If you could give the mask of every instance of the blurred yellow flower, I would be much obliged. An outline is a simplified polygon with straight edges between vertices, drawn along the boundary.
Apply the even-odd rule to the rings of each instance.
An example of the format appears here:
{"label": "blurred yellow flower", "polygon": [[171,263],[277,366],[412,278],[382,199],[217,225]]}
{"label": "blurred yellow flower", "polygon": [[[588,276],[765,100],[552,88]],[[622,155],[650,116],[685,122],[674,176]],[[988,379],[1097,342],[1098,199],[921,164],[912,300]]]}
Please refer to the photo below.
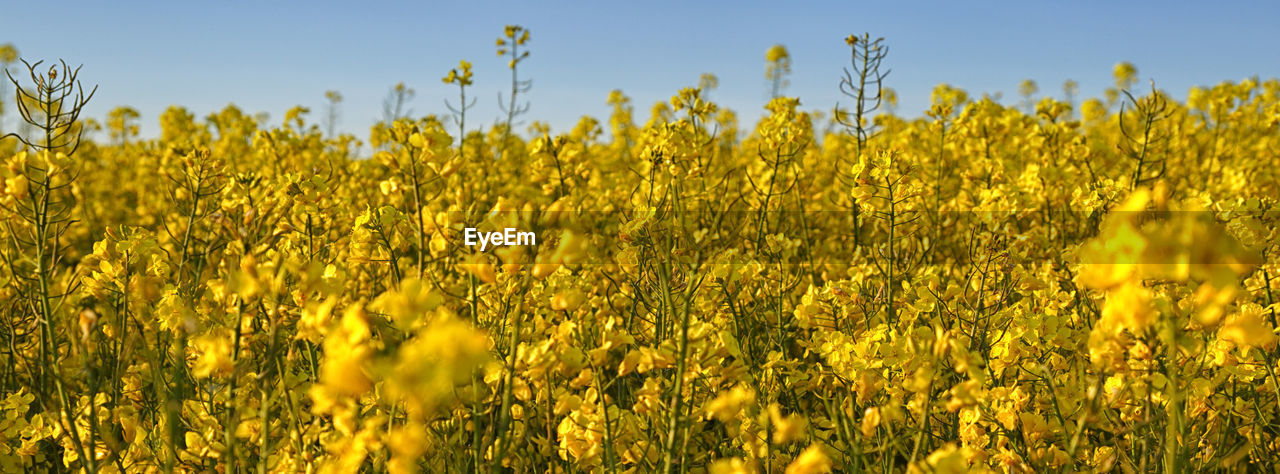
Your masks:
{"label": "blurred yellow flower", "polygon": [[830,459],[819,445],[812,445],[807,448],[789,464],[785,470],[786,474],[818,474],[831,472],[832,468]]}

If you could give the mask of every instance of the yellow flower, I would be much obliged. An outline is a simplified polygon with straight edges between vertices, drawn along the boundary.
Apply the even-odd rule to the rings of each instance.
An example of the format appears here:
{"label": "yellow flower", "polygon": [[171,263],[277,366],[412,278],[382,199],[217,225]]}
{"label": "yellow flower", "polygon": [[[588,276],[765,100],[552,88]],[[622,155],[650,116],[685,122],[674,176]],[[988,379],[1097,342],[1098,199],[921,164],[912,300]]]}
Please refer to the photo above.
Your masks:
{"label": "yellow flower", "polygon": [[789,53],[785,47],[785,46],[779,44],[775,44],[768,49],[766,53],[766,61],[771,62],[776,62],[781,61],[789,57]]}
{"label": "yellow flower", "polygon": [[354,396],[361,394],[370,389],[372,385],[367,366],[371,351],[365,343],[371,335],[367,321],[367,315],[359,305],[353,305],[345,311],[338,326],[330,331],[323,342],[325,358],[321,368],[320,379],[324,386],[335,393]]}
{"label": "yellow flower", "polygon": [[197,359],[192,370],[192,375],[197,378],[206,378],[214,376],[225,376],[230,374],[234,368],[234,364],[231,358],[232,352],[232,342],[233,336],[232,331],[223,327],[210,330],[193,341]]}
{"label": "yellow flower", "polygon": [[865,437],[873,437],[881,422],[881,412],[879,407],[868,407],[865,411],[859,426],[861,434]]}
{"label": "yellow flower", "polygon": [[388,471],[394,474],[407,474],[419,472],[418,462],[420,457],[426,452],[429,442],[423,426],[416,423],[406,423],[393,429],[388,433],[386,442],[392,453],[392,457],[387,464]]}
{"label": "yellow flower", "polygon": [[709,474],[755,474],[758,470],[754,463],[750,463],[740,458],[730,458],[728,459],[721,459],[714,462],[709,469]]}
{"label": "yellow flower", "polygon": [[447,75],[443,78],[443,82],[451,84],[456,83],[462,86],[468,86],[473,84],[473,77],[472,66],[469,61],[461,60],[458,68],[451,69]]}
{"label": "yellow flower", "polygon": [[1239,312],[1227,318],[1217,335],[1222,339],[1233,343],[1242,348],[1261,347],[1269,349],[1276,343],[1275,331],[1263,320],[1264,310],[1259,304],[1247,303],[1241,307]]}
{"label": "yellow flower", "polygon": [[1113,75],[1117,87],[1123,89],[1130,87],[1137,82],[1137,76],[1138,72],[1136,67],[1131,62],[1120,62],[1115,65],[1113,69]]}
{"label": "yellow flower", "polygon": [[26,198],[29,188],[28,182],[26,176],[16,176],[18,177],[6,178],[4,181],[4,193],[9,196],[15,199],[22,199]]}
{"label": "yellow flower", "polygon": [[728,391],[723,392],[714,399],[707,403],[704,408],[707,418],[714,418],[722,422],[726,422],[742,415],[744,410],[755,403],[755,391],[743,385],[739,385]]}
{"label": "yellow flower", "polygon": [[468,257],[461,263],[458,266],[465,271],[476,277],[482,282],[492,284],[497,281],[496,266],[487,260],[483,255],[478,254],[474,254]]}
{"label": "yellow flower", "polygon": [[960,474],[969,472],[969,466],[961,449],[959,449],[953,444],[949,443],[934,451],[929,455],[926,461],[928,465],[932,468],[932,472],[940,474]]}
{"label": "yellow flower", "polygon": [[578,308],[585,300],[585,296],[581,290],[575,288],[559,292],[552,298],[550,306],[552,310],[559,311],[572,311]]}
{"label": "yellow flower", "polygon": [[321,337],[327,332],[330,321],[331,313],[338,301],[338,298],[329,298],[322,302],[308,302],[303,309],[298,325],[298,330],[297,337],[308,340],[314,343],[321,343]]}
{"label": "yellow flower", "polygon": [[831,464],[830,460],[822,448],[818,445],[812,445],[807,448],[788,465],[785,471],[786,474],[818,474],[831,472]]}
{"label": "yellow flower", "polygon": [[771,425],[774,427],[773,442],[780,445],[787,444],[797,440],[803,436],[807,424],[805,418],[795,413],[785,416],[781,416],[781,411],[777,403],[772,403],[768,409],[768,413]]}
{"label": "yellow flower", "polygon": [[1150,291],[1139,283],[1130,282],[1124,283],[1118,288],[1107,293],[1106,301],[1102,310],[1102,323],[1114,331],[1127,328],[1132,334],[1140,334],[1148,327],[1155,322],[1158,314],[1151,302]]}
{"label": "yellow flower", "polygon": [[460,392],[462,385],[470,383],[473,372],[489,360],[489,342],[484,333],[477,331],[468,324],[451,316],[433,318],[432,322],[418,330],[411,339],[402,345],[396,355],[396,361],[388,375],[391,392],[398,398],[404,400],[412,413],[425,419],[435,416],[442,406],[447,406]]}

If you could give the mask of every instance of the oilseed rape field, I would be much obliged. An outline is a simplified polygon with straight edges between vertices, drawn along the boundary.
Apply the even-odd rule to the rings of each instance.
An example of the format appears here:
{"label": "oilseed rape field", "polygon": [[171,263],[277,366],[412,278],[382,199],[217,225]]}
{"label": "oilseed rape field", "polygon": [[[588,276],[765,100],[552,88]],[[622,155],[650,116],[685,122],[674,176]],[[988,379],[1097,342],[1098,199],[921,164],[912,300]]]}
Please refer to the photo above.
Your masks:
{"label": "oilseed rape field", "polygon": [[1025,82],[1018,105],[939,84],[926,111],[896,111],[888,41],[864,33],[832,40],[846,49],[840,104],[810,104],[785,94],[791,56],[779,45],[762,57],[772,98],[763,111],[734,111],[716,104],[712,75],[642,112],[622,90],[607,96],[608,118],[584,117],[566,133],[549,133],[524,97],[532,87],[522,67],[538,53],[530,30],[511,25],[496,35],[496,54],[512,76],[498,121],[472,108],[474,71],[467,60],[440,74],[453,91],[449,113],[422,117],[398,113],[407,87],[392,89],[389,117],[361,137],[338,133],[302,106],[268,124],[233,106],[202,118],[177,105],[162,113],[158,137],[139,137],[137,110],[121,107],[100,121],[81,113],[97,93],[93,68],[27,58],[5,46],[0,160],[0,472],[433,472],[542,473],[1109,472],[1274,471],[1280,457],[1280,386],[1276,330],[1280,293],[1280,170],[1280,80],[1251,78],[1194,88],[1178,99],[1121,62],[1102,97],[1057,100]]}

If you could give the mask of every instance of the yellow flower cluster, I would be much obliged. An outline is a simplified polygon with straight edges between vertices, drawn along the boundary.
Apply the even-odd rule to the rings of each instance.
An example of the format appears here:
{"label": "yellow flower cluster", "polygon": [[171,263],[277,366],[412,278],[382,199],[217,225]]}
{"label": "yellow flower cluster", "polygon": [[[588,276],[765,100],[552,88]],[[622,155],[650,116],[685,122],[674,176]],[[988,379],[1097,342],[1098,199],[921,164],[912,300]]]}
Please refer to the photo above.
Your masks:
{"label": "yellow flower cluster", "polygon": [[[329,137],[297,108],[278,127],[267,127],[232,106],[202,119],[177,106],[162,115],[159,138],[137,139],[124,110],[114,117],[115,140],[86,142],[73,153],[25,148],[12,138],[0,141],[0,408],[0,471],[204,472],[253,469],[265,472],[956,472],[1260,470],[1280,448],[1280,387],[1276,330],[1280,277],[1277,205],[1280,81],[1251,80],[1194,90],[1187,104],[1156,97],[1135,100],[1168,107],[1143,117],[1118,98],[1071,103],[1045,98],[1020,109],[939,85],[922,117],[807,113],[797,98],[775,96],[759,122],[740,131],[735,114],[709,100],[714,80],[679,91],[640,126],[627,96],[611,92],[608,124],[586,117],[568,133],[522,136],[500,124],[455,138],[438,118],[402,119],[374,127],[369,160],[352,154],[353,137]],[[482,250],[462,244],[465,229],[535,231],[537,244]],[[496,43],[515,67],[529,31],[512,25]],[[777,45],[766,56],[777,93],[791,58]],[[443,82],[471,86],[471,64],[464,60]],[[1132,86],[1137,69],[1125,63],[1115,69],[1118,87]]]}

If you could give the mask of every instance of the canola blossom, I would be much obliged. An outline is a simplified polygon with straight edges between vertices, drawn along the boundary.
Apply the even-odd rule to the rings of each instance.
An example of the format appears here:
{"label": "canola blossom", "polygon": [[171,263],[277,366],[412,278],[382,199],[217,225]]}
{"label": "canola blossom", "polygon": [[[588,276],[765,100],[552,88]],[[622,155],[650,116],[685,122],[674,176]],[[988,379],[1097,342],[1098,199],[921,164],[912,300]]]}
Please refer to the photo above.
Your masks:
{"label": "canola blossom", "polygon": [[714,75],[678,92],[642,118],[622,90],[607,96],[608,119],[584,117],[567,133],[514,129],[531,108],[520,67],[538,44],[526,28],[508,25],[494,44],[513,80],[495,125],[468,125],[473,68],[465,59],[442,77],[459,91],[450,116],[390,116],[363,138],[333,132],[299,106],[276,125],[264,125],[233,105],[201,119],[178,105],[161,115],[159,137],[139,138],[135,109],[116,109],[103,127],[78,112],[93,96],[93,70],[42,63],[15,77],[29,127],[0,140],[0,472],[536,472],[540,473],[1113,472],[1265,471],[1275,469],[1280,443],[1279,265],[1280,80],[1252,78],[1190,90],[1186,102],[1136,82],[1136,66],[1122,62],[1106,95],[1077,103],[1042,97],[1035,83],[1023,83],[1024,104],[1010,105],[940,84],[919,119],[894,114],[887,41],[850,34],[842,104],[811,104],[785,94],[792,56],[779,44],[765,53],[770,100],[755,123],[713,101]]}

